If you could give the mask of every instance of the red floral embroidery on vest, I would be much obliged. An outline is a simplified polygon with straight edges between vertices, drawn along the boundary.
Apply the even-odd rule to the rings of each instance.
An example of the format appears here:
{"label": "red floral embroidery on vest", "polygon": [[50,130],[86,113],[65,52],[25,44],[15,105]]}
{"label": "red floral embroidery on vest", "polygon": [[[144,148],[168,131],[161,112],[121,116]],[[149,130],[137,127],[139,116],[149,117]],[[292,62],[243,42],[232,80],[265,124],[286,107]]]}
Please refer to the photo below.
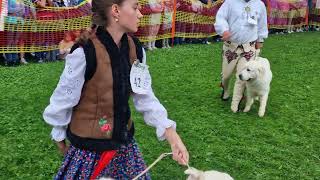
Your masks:
{"label": "red floral embroidery on vest", "polygon": [[111,126],[109,122],[108,124],[108,121],[106,117],[107,116],[102,116],[104,117],[100,118],[99,122],[100,130],[103,132],[107,133],[108,136],[111,132]]}

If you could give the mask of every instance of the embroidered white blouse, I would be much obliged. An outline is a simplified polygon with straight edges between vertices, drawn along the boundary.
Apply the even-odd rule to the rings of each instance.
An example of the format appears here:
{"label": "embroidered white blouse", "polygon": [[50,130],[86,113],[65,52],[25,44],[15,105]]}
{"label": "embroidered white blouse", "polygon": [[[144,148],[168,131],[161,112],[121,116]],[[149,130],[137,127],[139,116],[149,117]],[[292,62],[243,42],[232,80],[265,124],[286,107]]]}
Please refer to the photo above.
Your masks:
{"label": "embroidered white blouse", "polygon": [[[66,129],[71,120],[72,112],[73,107],[77,105],[80,99],[82,89],[85,80],[84,78],[86,66],[85,54],[82,48],[77,48],[73,53],[66,56],[66,62],[64,70],[57,85],[50,99],[50,104],[46,108],[43,114],[44,121],[53,126],[51,134],[53,140],[58,141],[63,141],[66,137]],[[136,110],[142,114],[145,122],[148,125],[156,128],[156,133],[159,140],[165,140],[164,134],[166,128],[172,127],[176,130],[176,123],[168,118],[167,111],[155,96],[151,87],[146,94],[137,94],[133,93],[133,100]],[[146,63],[146,55],[143,49],[143,63]]]}

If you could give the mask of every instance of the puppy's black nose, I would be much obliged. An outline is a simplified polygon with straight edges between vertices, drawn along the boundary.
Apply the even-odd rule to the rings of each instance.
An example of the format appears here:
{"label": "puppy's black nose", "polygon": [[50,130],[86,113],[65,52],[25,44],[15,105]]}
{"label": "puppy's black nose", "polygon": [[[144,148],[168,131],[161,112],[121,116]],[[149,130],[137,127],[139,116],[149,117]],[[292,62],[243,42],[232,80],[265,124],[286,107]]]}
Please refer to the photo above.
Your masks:
{"label": "puppy's black nose", "polygon": [[242,80],[242,74],[240,74],[239,77],[240,80]]}

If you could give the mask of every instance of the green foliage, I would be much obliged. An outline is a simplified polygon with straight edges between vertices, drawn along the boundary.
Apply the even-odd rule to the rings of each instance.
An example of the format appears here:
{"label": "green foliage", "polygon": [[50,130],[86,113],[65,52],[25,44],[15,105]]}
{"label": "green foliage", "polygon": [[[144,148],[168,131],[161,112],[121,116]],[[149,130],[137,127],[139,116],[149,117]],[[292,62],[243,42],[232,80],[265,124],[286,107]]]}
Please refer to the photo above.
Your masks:
{"label": "green foliage", "polygon": [[[230,102],[222,102],[219,98],[221,91],[219,87],[221,66],[221,42],[210,45],[184,45],[173,48],[148,52],[148,62],[152,76],[154,92],[168,111],[169,117],[177,122],[177,130],[186,144],[190,154],[190,166],[205,170],[217,170],[227,172],[237,179],[316,179],[320,177],[319,137],[320,133],[320,80],[319,76],[320,60],[320,33],[314,32],[276,36],[271,36],[264,45],[262,56],[270,60],[274,78],[272,82],[267,111],[264,118],[259,118],[257,114],[258,103],[254,104],[253,109],[248,113],[233,114],[230,109]],[[51,179],[57,171],[61,163],[62,159],[50,137],[51,128],[42,119],[42,112],[49,102],[50,97],[59,79],[64,63],[58,63],[33,64],[12,68],[0,67],[0,179]],[[162,152],[169,152],[170,148],[166,142],[159,142],[156,138],[154,129],[145,125],[140,115],[134,112],[133,117],[136,123],[136,137],[146,161],[150,165]],[[183,172],[186,168],[178,165],[173,160],[166,158],[158,163],[151,171],[153,179],[185,179]]]}

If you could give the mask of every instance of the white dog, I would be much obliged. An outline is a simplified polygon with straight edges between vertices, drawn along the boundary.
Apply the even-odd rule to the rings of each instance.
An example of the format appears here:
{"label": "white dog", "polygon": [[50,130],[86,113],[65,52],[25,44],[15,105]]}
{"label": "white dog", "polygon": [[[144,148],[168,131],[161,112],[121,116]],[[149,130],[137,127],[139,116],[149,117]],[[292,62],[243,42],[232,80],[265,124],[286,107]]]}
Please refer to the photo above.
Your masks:
{"label": "white dog", "polygon": [[260,101],[260,105],[258,115],[261,117],[263,117],[265,113],[266,105],[268,99],[268,95],[270,90],[270,85],[272,78],[272,73],[270,67],[269,61],[265,58],[259,57],[257,57],[256,60],[248,62],[245,67],[238,75],[239,79],[243,81],[246,81],[246,86],[247,96],[246,105],[244,111],[244,112],[248,112],[253,104],[254,100],[258,98]]}
{"label": "white dog", "polygon": [[191,167],[192,168],[187,169],[184,173],[188,175],[189,175],[187,179],[188,180],[233,180],[233,178],[228,174],[212,170],[213,171],[201,171]]}

